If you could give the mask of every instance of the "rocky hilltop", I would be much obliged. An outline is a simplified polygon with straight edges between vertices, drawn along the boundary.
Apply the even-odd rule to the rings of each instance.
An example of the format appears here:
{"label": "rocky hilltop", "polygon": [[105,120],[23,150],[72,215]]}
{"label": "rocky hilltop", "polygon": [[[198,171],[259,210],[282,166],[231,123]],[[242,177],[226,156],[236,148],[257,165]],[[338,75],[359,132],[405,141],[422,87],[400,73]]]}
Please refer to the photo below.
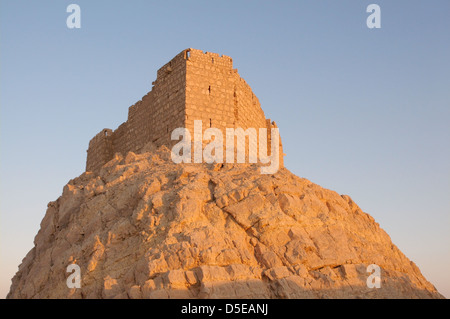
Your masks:
{"label": "rocky hilltop", "polygon": [[[257,164],[224,165],[220,164],[174,164],[170,159],[170,152],[164,146],[156,150],[149,144],[141,154],[130,152],[124,157],[118,154],[101,168],[98,174],[87,172],[72,180],[65,186],[61,197],[50,203],[35,240],[35,247],[27,254],[14,277],[8,298],[443,298],[422,275],[419,269],[392,243],[390,238],[369,215],[363,212],[349,197],[323,188],[306,179],[297,177],[284,168],[274,175],[261,175]],[[67,288],[67,266],[74,263],[81,267],[81,288]],[[381,267],[381,288],[367,288],[366,281],[369,275],[366,267],[372,263]]]}

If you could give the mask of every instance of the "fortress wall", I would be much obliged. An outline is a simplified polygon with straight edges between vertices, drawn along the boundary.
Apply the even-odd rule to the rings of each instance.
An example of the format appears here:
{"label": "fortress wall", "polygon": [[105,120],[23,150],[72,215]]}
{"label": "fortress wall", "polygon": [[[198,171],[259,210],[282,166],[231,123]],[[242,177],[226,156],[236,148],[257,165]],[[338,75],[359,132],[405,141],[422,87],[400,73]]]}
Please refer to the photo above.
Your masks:
{"label": "fortress wall", "polygon": [[[186,72],[185,55],[185,51],[183,51],[157,71],[157,78],[151,91],[145,95],[142,99],[129,108],[127,121],[123,123],[113,132],[109,130],[111,132],[108,140],[101,138],[94,137],[89,144],[88,154],[88,158],[86,166],[86,171],[97,171],[100,167],[111,159],[115,153],[121,152],[124,156],[128,151],[138,151],[149,142],[153,142],[156,146],[165,145],[169,147],[176,142],[171,141],[170,137],[173,130],[178,127],[184,127],[185,117],[185,78]],[[109,148],[107,153],[101,150]],[[98,152],[106,155],[98,156]]]}
{"label": "fortress wall", "polygon": [[112,134],[112,130],[108,129],[104,129],[92,138],[89,144],[89,148],[87,154],[87,158],[86,167],[91,171],[96,171],[100,169],[103,165],[105,163],[111,159],[113,155]]}
{"label": "fortress wall", "polygon": [[[121,124],[114,132],[108,129],[103,130],[90,141],[89,145],[86,168],[87,171],[97,171],[118,152],[124,155],[130,151],[138,151],[148,143],[152,142],[157,146],[165,145],[170,148],[179,141],[171,141],[171,134],[174,129],[180,127],[188,128],[194,139],[194,120],[202,120],[203,126],[203,132],[211,126],[222,130],[225,144],[225,129],[241,127],[245,130],[251,127],[257,129],[263,127],[268,128],[268,136],[270,144],[270,129],[273,125],[270,120],[266,120],[257,98],[253,93],[250,87],[239,75],[233,67],[232,59],[228,56],[205,52],[193,49],[188,49],[181,52],[157,71],[157,78],[151,91],[129,109],[127,121]],[[248,159],[248,146],[246,152]]]}
{"label": "fortress wall", "polygon": [[233,80],[230,76],[232,69],[232,59],[227,56],[220,56],[214,53],[205,53],[200,50],[190,49],[189,56],[186,62],[186,126],[193,135],[194,129],[194,120],[202,120],[203,126],[203,131],[210,127],[218,128],[223,130],[227,127],[234,127],[235,120],[233,114]]}
{"label": "fortress wall", "polygon": [[185,121],[186,66],[185,59],[186,52],[183,51],[157,71],[157,78],[151,91],[152,99],[145,100],[146,106],[145,110],[146,114],[140,114],[139,116],[144,117],[149,124],[148,136],[151,138],[144,140],[144,144],[149,141],[153,142],[157,146],[165,145],[170,148],[175,143],[171,141],[171,134],[174,129],[180,127],[184,127]]}
{"label": "fortress wall", "polygon": [[[272,142],[271,131],[272,128],[278,128],[277,124],[269,119],[266,120],[267,126],[267,144],[268,154],[271,154],[271,146]],[[281,137],[281,133],[280,132],[279,141],[279,163],[280,167],[284,167],[284,155]]]}
{"label": "fortress wall", "polygon": [[239,126],[245,129],[251,127],[258,128],[262,128],[266,127],[266,119],[264,113],[261,108],[258,98],[254,94],[252,90],[245,80],[242,79],[236,71],[233,75],[235,84],[235,88],[237,108],[237,114],[238,121]]}
{"label": "fortress wall", "polygon": [[[248,155],[249,146],[250,147],[256,147],[259,157],[259,128],[266,128],[266,119],[264,113],[261,108],[259,101],[246,81],[241,78],[236,71],[233,75],[235,86],[235,109],[237,126],[241,127],[245,130],[249,128],[255,128],[258,137],[256,145],[249,144],[246,148],[246,158]],[[245,142],[250,144],[250,140]]]}
{"label": "fortress wall", "polygon": [[175,128],[184,126],[185,76],[186,72],[185,67],[184,52],[182,52],[173,59],[157,71],[157,78],[151,91],[135,104],[129,108],[127,123],[127,128],[125,141],[125,145],[117,144],[116,152],[126,153],[131,150],[137,151],[149,142],[153,142],[156,146],[165,145],[169,146],[171,143],[170,135]]}
{"label": "fortress wall", "polygon": [[128,122],[124,122],[114,131],[113,136],[113,154],[118,153],[126,154],[124,153],[131,148],[129,148],[128,137]]}
{"label": "fortress wall", "polygon": [[[200,50],[190,49],[189,57],[186,62],[186,85],[187,89],[186,94],[186,125],[194,140],[194,120],[202,120],[202,133],[204,137],[205,130],[211,127],[220,129],[222,133],[224,146],[223,151],[223,159],[225,162],[226,146],[225,132],[226,128],[233,128],[237,127],[237,120],[235,116],[235,111],[236,105],[234,97],[235,87],[235,80],[232,75],[235,71],[233,68],[232,59],[226,55],[221,56],[215,53],[204,52]],[[203,148],[211,141],[208,139],[203,140]]]}
{"label": "fortress wall", "polygon": [[[277,128],[277,124],[269,119],[266,119],[265,115],[260,105],[259,100],[245,80],[240,77],[237,71],[233,73],[235,84],[236,82],[235,99],[236,108],[235,109],[237,121],[237,126],[244,128],[242,129],[252,128],[256,128],[257,134],[259,134],[259,128],[267,128],[267,145],[268,155],[271,155],[271,128]],[[279,159],[280,167],[284,167],[284,157],[281,139],[281,136],[279,139]],[[257,145],[258,155],[259,157],[259,145]],[[259,142],[259,136],[258,137]]]}
{"label": "fortress wall", "polygon": [[[190,131],[192,135],[194,131],[194,120],[202,120],[202,134],[209,127],[218,128],[222,130],[224,145],[224,158],[225,156],[225,129],[241,127],[245,130],[248,128],[255,128],[258,135],[260,128],[268,128],[264,113],[261,108],[259,101],[248,84],[240,77],[236,69],[233,69],[232,59],[227,56],[190,49],[190,56],[186,62],[186,126]],[[248,147],[246,147],[246,159],[248,159]],[[204,146],[210,142],[206,140],[203,144]],[[258,143],[255,148],[258,150]]]}

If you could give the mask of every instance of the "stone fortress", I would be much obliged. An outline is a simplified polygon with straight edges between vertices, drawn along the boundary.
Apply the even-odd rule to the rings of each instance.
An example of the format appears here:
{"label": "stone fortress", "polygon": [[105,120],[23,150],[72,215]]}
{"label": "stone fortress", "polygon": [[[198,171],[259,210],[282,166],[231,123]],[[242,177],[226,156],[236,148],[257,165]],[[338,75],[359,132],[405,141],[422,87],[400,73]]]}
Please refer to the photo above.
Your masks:
{"label": "stone fortress", "polygon": [[[145,95],[142,99],[128,109],[128,119],[115,130],[104,129],[90,140],[87,152],[86,171],[98,172],[103,165],[112,159],[115,153],[120,153],[124,155],[129,151],[138,152],[146,145],[151,142],[157,147],[164,145],[170,148],[179,141],[171,141],[171,134],[174,129],[181,127],[187,128],[190,132],[194,132],[194,120],[202,120],[202,128],[203,132],[210,127],[219,128],[225,137],[225,128],[255,128],[257,133],[259,128],[267,128],[267,148],[270,155],[271,128],[277,127],[275,122],[265,118],[258,99],[254,94],[248,84],[239,76],[237,69],[233,69],[232,57],[202,51],[190,48],[182,51],[157,71],[157,79],[153,83],[152,90]],[[280,137],[280,166],[283,166],[283,153]]]}
{"label": "stone fortress", "polygon": [[[109,299],[196,299],[341,298],[444,298],[421,273],[418,267],[393,244],[389,236],[371,216],[361,210],[351,198],[321,187],[284,169],[268,174],[262,173],[263,165],[217,165],[177,164],[165,147],[179,142],[171,140],[172,130],[181,127],[191,130],[195,120],[202,120],[202,130],[215,126],[219,130],[235,128],[262,128],[261,135],[271,138],[273,147],[278,135],[265,136],[275,124],[267,120],[250,88],[232,67],[231,58],[188,48],[159,70],[152,91],[129,109],[128,120],[113,131],[105,128],[90,141],[86,172],[68,182],[59,198],[49,203],[32,248],[25,257],[12,280],[8,299],[102,298]],[[381,272],[381,278],[368,270],[368,265],[377,265]],[[375,289],[368,284],[370,277],[381,284]],[[73,264],[80,266],[78,275],[67,268]],[[79,288],[69,285],[75,275],[79,280]]]}

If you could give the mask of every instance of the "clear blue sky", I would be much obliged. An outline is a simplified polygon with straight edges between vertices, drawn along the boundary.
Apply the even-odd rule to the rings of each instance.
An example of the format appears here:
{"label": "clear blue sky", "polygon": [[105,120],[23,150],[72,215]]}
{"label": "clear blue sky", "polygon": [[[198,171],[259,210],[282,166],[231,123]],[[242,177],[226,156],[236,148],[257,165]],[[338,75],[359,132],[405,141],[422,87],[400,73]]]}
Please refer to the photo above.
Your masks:
{"label": "clear blue sky", "polygon": [[[419,266],[425,276],[446,296],[450,298],[450,124],[450,1],[380,1],[247,1],[21,1],[13,0],[0,2],[0,297],[4,297],[9,289],[11,279],[22,259],[31,248],[48,203],[57,199],[66,183],[84,171],[88,141],[103,128],[115,128],[126,119],[128,108],[148,92],[159,68],[182,50],[190,47],[232,56],[235,66],[257,95],[267,116],[277,122],[283,140],[286,167],[297,175],[342,194],[348,194],[387,231],[396,245]],[[81,29],[68,29],[66,8],[71,2],[81,6]],[[381,6],[381,29],[368,29],[366,8],[372,2]]]}

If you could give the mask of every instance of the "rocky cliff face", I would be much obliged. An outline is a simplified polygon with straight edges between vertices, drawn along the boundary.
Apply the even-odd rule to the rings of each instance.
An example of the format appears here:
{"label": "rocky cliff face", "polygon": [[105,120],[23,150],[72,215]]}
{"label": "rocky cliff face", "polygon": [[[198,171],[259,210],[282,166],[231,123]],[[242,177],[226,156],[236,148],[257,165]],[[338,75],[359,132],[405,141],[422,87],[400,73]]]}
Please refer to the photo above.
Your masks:
{"label": "rocky cliff face", "polygon": [[[128,153],[125,158],[117,155],[101,169],[100,174],[85,173],[67,183],[61,197],[50,203],[35,240],[35,246],[26,256],[13,280],[8,298],[442,298],[440,294],[421,274],[418,268],[391,241],[389,237],[369,215],[365,213],[348,197],[323,188],[284,169],[273,175],[261,175],[257,165],[243,165],[174,164],[170,159],[170,152],[163,147],[157,151],[145,152],[141,154]],[[67,288],[67,266],[74,263],[81,267],[81,288]],[[367,268],[371,263],[381,267],[381,288],[367,288],[366,281],[369,275]]]}

